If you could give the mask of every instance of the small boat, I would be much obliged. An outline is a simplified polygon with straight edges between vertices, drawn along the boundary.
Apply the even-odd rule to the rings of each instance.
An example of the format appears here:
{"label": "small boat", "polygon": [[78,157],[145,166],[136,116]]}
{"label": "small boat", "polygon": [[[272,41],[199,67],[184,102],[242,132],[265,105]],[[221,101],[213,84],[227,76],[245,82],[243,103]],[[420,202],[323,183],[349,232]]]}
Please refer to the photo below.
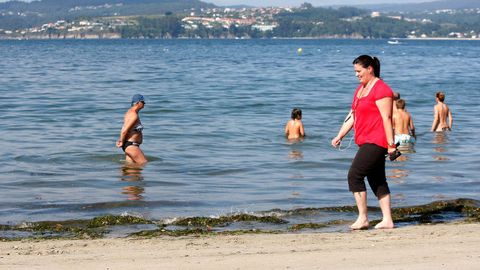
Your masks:
{"label": "small boat", "polygon": [[387,40],[388,44],[394,44],[392,45],[401,44],[399,41],[400,40],[388,40],[388,42]]}

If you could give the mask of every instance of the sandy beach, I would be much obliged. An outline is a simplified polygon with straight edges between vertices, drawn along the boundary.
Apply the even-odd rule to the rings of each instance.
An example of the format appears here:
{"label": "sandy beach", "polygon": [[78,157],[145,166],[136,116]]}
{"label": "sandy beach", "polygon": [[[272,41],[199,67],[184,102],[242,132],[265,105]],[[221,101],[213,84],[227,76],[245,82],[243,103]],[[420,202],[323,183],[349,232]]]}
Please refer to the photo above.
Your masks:
{"label": "sandy beach", "polygon": [[87,240],[26,240],[0,243],[0,269],[172,269],[463,269],[480,269],[480,224],[442,224],[436,225],[409,226],[390,230],[373,230],[342,233],[263,234],[191,236],[186,237],[134,238]]}

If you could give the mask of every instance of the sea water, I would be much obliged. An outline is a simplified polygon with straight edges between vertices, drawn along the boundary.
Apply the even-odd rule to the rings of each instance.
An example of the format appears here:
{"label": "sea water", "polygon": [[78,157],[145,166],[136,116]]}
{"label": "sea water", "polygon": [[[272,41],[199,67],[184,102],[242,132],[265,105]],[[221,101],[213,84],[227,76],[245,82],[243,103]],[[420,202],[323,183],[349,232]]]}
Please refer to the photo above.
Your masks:
{"label": "sea water", "polygon": [[[357,147],[350,139],[354,132],[345,138],[341,150],[331,148],[330,141],[337,133],[350,106],[354,89],[359,85],[352,66],[353,59],[364,53],[381,58],[381,78],[405,99],[416,128],[417,142],[413,151],[404,153],[398,161],[385,163],[394,208],[460,198],[480,199],[479,161],[479,97],[480,43],[476,41],[428,41],[406,40],[398,45],[388,44],[386,40],[57,40],[52,41],[0,41],[1,152],[0,159],[0,224],[16,224],[27,221],[87,219],[107,214],[130,214],[152,219],[165,219],[196,216],[220,216],[238,213],[263,213],[308,208],[352,206],[354,201],[347,185],[346,176]],[[147,103],[139,115],[145,127],[142,149],[150,161],[143,169],[125,166],[123,152],[115,146],[132,94],[144,94]],[[431,133],[435,92],[444,91],[454,119],[452,132]],[[289,143],[284,136],[284,128],[293,107],[301,107],[307,136],[303,142]],[[369,205],[378,206],[376,200],[369,189]],[[300,215],[295,219],[308,220],[308,216]]]}

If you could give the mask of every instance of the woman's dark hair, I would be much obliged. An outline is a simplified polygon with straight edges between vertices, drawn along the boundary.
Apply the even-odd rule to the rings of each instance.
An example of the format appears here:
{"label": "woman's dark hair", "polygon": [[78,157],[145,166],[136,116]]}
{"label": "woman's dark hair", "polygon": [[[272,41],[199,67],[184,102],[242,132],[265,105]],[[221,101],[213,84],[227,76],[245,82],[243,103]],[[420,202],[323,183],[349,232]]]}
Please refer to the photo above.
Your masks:
{"label": "woman's dark hair", "polygon": [[373,67],[375,77],[381,78],[380,77],[380,60],[376,57],[372,57],[368,55],[362,55],[358,57],[353,61],[354,66],[356,64],[357,64],[361,65],[363,68],[367,68],[371,66]]}
{"label": "woman's dark hair", "polygon": [[302,110],[298,108],[294,108],[291,113],[291,119],[297,119],[302,117]]}

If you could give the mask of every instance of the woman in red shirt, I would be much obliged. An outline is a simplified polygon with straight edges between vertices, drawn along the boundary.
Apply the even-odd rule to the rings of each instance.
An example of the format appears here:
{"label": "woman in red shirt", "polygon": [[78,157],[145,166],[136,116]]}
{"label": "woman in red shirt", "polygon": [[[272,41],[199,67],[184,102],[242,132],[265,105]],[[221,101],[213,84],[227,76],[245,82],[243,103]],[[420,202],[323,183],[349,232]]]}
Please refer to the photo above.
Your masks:
{"label": "woman in red shirt", "polygon": [[392,112],[393,92],[389,86],[380,79],[380,62],[378,58],[362,54],[353,61],[355,73],[360,83],[355,92],[351,109],[338,134],[331,142],[332,146],[337,147],[353,127],[355,131],[355,143],[360,147],[350,167],[348,175],[349,190],[353,192],[359,213],[357,220],[350,226],[351,230],[364,229],[369,227],[367,208],[367,196],[364,178],[367,177],[370,187],[378,199],[383,216],[383,220],[374,227],[378,229],[389,229],[394,227],[391,212],[391,198],[385,172],[385,154],[394,152],[396,148],[394,141],[392,125]]}

